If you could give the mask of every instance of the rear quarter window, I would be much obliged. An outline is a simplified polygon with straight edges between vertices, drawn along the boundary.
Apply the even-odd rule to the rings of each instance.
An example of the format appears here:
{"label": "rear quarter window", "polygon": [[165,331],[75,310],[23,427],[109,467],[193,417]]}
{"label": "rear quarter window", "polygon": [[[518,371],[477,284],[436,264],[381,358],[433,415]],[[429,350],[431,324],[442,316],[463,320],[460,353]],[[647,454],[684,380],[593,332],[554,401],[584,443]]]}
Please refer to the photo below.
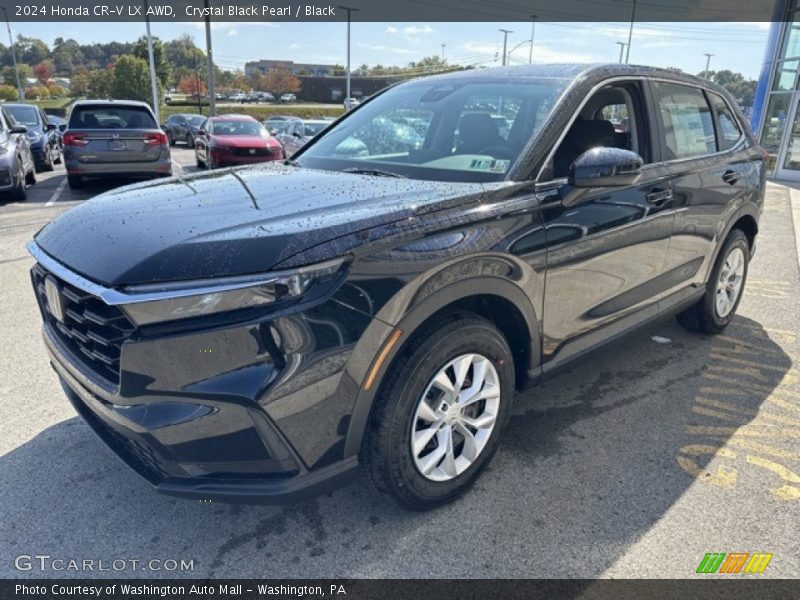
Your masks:
{"label": "rear quarter window", "polygon": [[150,111],[144,107],[134,106],[82,105],[74,108],[70,117],[69,129],[154,129],[158,128]]}
{"label": "rear quarter window", "polygon": [[709,96],[716,112],[718,127],[718,144],[721,151],[727,150],[735,146],[742,136],[743,132],[732,110],[726,101],[720,96],[714,93],[710,93]]}
{"label": "rear quarter window", "polygon": [[664,133],[665,160],[671,160],[691,158],[715,153],[717,148],[712,114],[704,93],[699,88],[673,83],[654,82],[654,86],[659,115]]}

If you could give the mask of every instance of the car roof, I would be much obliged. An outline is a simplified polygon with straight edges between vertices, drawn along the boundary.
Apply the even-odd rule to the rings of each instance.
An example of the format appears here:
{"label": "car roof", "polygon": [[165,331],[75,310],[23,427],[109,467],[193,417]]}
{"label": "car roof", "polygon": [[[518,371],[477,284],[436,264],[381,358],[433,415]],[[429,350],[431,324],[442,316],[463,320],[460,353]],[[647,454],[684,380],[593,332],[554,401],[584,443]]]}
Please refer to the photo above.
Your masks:
{"label": "car roof", "polygon": [[256,119],[248,115],[234,114],[225,114],[223,115],[219,115],[212,117],[208,117],[209,120],[214,121],[225,120],[248,121],[253,121],[258,122]]}
{"label": "car roof", "polygon": [[303,119],[302,122],[304,123],[323,124],[327,124],[331,122],[323,119]]}
{"label": "car roof", "polygon": [[72,104],[72,108],[76,108],[81,106],[88,105],[123,106],[135,106],[144,107],[150,110],[150,106],[145,102],[133,100],[125,100],[103,99],[90,100],[80,100],[76,101]]}
{"label": "car roof", "polygon": [[6,107],[13,106],[17,107],[18,106],[22,106],[37,107],[37,105],[29,103],[19,102],[5,102],[1,104]]}
{"label": "car roof", "polygon": [[676,69],[672,69],[615,63],[584,64],[578,63],[549,63],[479,69],[470,69],[413,79],[407,83],[437,81],[466,80],[470,79],[481,80],[495,80],[507,78],[511,80],[518,78],[576,80],[580,79],[597,80],[619,77],[640,77],[665,79],[702,86],[722,92],[724,88],[708,80],[690,75]]}

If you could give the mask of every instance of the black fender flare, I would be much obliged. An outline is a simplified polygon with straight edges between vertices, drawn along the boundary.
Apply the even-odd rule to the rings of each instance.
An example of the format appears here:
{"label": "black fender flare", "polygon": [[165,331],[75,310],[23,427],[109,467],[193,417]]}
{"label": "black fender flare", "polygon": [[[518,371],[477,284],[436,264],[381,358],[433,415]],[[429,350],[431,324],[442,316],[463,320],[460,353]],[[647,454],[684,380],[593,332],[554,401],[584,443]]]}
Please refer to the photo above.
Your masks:
{"label": "black fender flare", "polygon": [[[528,373],[541,365],[541,340],[540,323],[529,296],[516,281],[508,277],[486,274],[463,278],[441,286],[425,286],[436,281],[436,276],[447,272],[452,266],[441,269],[420,281],[416,280],[403,288],[389,301],[363,335],[378,334],[380,339],[373,342],[367,342],[363,348],[356,347],[346,369],[344,383],[356,394],[345,443],[344,458],[351,457],[359,452],[372,407],[382,380],[394,359],[417,328],[438,311],[457,301],[474,296],[497,296],[514,304],[526,322],[530,343]],[[365,390],[366,379],[380,356],[381,362],[374,378],[374,385]],[[397,330],[403,332],[386,354],[382,351]],[[509,255],[494,255],[508,264],[520,262],[517,258]],[[538,282],[541,278],[535,275],[528,265],[523,266]],[[421,299],[420,291],[431,290]],[[520,281],[526,281],[529,277],[522,276]],[[539,288],[540,283],[533,286]]]}

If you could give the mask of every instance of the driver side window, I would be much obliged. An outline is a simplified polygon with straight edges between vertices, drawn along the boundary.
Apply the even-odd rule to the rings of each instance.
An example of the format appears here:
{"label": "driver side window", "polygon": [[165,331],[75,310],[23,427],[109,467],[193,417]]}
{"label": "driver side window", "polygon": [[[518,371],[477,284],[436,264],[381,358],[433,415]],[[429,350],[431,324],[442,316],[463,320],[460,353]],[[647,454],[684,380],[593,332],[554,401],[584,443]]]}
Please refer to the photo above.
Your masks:
{"label": "driver side window", "polygon": [[638,82],[612,84],[598,90],[583,106],[543,172],[543,180],[564,178],[568,176],[570,167],[577,158],[590,149],[597,147],[609,147],[630,150],[639,154],[648,162],[646,146],[642,141],[642,136],[644,124],[638,116],[644,113],[639,109],[642,97]]}

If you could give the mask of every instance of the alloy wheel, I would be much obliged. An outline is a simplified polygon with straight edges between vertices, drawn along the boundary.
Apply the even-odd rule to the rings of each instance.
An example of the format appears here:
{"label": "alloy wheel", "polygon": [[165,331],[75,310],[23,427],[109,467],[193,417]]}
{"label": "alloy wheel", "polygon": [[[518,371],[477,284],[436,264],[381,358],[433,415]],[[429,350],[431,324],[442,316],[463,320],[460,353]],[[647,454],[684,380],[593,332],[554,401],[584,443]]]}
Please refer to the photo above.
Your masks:
{"label": "alloy wheel", "polygon": [[432,481],[448,481],[458,476],[473,464],[487,445],[495,426],[500,404],[500,380],[496,369],[489,359],[479,354],[464,354],[452,360],[440,369],[429,383],[419,402],[412,422],[410,446],[415,466],[422,475]]}
{"label": "alloy wheel", "polygon": [[726,258],[719,276],[716,288],[716,298],[715,302],[717,313],[720,318],[725,318],[731,313],[741,293],[745,269],[745,259],[743,251],[739,248],[733,248]]}

